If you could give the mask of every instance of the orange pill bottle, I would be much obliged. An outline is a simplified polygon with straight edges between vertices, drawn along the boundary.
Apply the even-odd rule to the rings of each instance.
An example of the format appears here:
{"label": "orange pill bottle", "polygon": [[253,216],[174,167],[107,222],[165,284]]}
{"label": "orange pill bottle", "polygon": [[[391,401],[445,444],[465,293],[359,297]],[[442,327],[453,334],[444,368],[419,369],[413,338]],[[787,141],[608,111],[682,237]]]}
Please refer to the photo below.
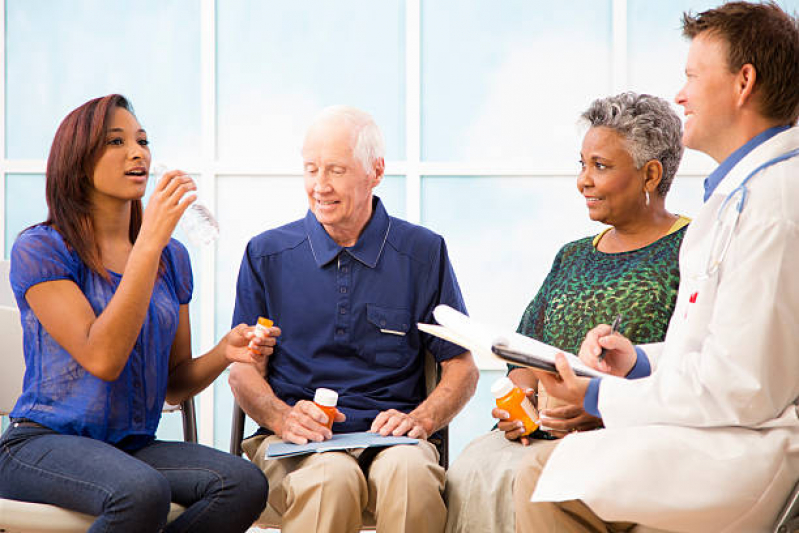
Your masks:
{"label": "orange pill bottle", "polygon": [[521,389],[515,386],[513,382],[507,377],[501,377],[491,386],[491,391],[495,398],[497,407],[508,412],[510,416],[510,420],[521,421],[524,426],[524,431],[523,435],[527,435],[538,429],[539,416],[529,399]]}
{"label": "orange pill bottle", "polygon": [[[259,317],[255,326],[254,333],[255,331],[256,336],[261,336],[265,337],[268,336],[268,329],[274,325],[273,321],[267,318],[263,317]],[[251,352],[256,352],[251,341],[248,347]]]}
{"label": "orange pill bottle", "polygon": [[326,426],[332,430],[334,419],[338,411],[336,407],[338,396],[337,392],[326,388],[319,388],[315,390],[314,403],[327,415],[328,419]]}

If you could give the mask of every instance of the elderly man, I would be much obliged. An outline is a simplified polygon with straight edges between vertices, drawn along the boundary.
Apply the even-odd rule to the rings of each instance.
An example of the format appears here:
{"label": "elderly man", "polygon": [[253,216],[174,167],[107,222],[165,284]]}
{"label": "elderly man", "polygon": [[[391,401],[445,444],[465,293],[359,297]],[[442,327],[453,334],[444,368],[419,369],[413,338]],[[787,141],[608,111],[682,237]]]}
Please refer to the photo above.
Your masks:
{"label": "elderly man", "polygon": [[[258,235],[249,242],[240,269],[233,323],[254,323],[260,315],[274,319],[282,333],[266,369],[243,364],[231,369],[230,382],[235,396],[245,412],[261,426],[259,432],[242,444],[247,455],[264,470],[271,487],[269,503],[282,516],[284,532],[357,531],[364,508],[374,513],[379,531],[442,531],[447,512],[441,495],[445,481],[435,446],[426,439],[449,422],[474,393],[478,374],[469,351],[419,333],[416,322],[431,322],[433,309],[441,303],[464,310],[462,297],[442,238],[426,229],[389,216],[373,190],[384,178],[383,137],[369,114],[342,106],[324,110],[308,130],[302,152],[309,210],[305,218]],[[331,437],[326,415],[311,400],[317,387],[333,388],[339,395],[335,432],[373,431],[385,435],[404,435],[421,439],[418,444],[385,448],[372,458],[357,451],[314,454],[289,459],[267,460],[265,454],[270,443],[320,441]],[[430,351],[442,368],[439,385],[425,398],[424,351]]]}
{"label": "elderly man", "polygon": [[[684,237],[680,258],[681,280],[675,309],[664,342],[635,348],[628,340],[602,325],[588,333],[579,354],[586,362],[618,376],[591,380],[574,376],[564,358],[558,363],[562,381],[546,374],[539,374],[548,392],[602,417],[607,429],[569,436],[549,455],[529,456],[517,475],[514,493],[518,531],[599,531],[655,528],[668,530],[757,532],[770,530],[799,475],[799,421],[796,414],[799,395],[799,155],[799,32],[795,19],[775,5],[732,2],[696,15],[684,15],[682,32],[692,40],[686,67],[687,81],[675,100],[685,109],[684,145],[711,155],[720,165],[705,181],[705,202]],[[597,362],[602,348],[608,350],[603,362]]]}

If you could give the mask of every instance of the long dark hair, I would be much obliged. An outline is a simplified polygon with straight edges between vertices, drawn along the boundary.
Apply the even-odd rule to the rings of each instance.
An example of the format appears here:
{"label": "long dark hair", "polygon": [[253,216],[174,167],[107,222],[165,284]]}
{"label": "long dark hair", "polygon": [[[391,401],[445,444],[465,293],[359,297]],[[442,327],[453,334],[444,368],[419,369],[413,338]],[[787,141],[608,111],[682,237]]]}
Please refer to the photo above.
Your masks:
{"label": "long dark hair", "polygon": [[[116,93],[88,101],[68,114],[57,129],[48,158],[46,174],[46,199],[48,207],[48,217],[44,224],[54,227],[62,236],[67,245],[72,248],[89,268],[105,278],[110,279],[103,265],[91,213],[90,191],[92,187],[92,176],[96,162],[105,149],[105,141],[111,113],[116,108],[121,108],[133,113],[132,106],[124,96]],[[138,200],[132,200],[129,230],[131,244],[136,241],[142,222],[142,202]]]}

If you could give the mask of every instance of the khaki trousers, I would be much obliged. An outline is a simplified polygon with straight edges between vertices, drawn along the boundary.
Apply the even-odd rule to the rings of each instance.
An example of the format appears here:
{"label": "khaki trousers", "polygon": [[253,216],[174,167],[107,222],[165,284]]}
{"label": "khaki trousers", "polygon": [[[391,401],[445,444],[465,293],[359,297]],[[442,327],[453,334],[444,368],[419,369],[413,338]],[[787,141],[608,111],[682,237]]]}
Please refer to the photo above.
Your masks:
{"label": "khaki trousers", "polygon": [[448,470],[445,493],[448,511],[445,533],[512,533],[515,528],[512,488],[517,469],[531,448],[550,441],[536,440],[527,448],[518,442],[506,439],[503,432],[496,429],[475,439],[462,451]]}
{"label": "khaki trousers", "polygon": [[629,532],[634,533],[655,533],[664,531],[626,522],[604,522],[586,505],[581,501],[575,500],[560,502],[531,502],[530,499],[543,469],[546,463],[559,441],[542,441],[536,446],[531,448],[522,461],[516,475],[513,491],[514,504],[516,515],[516,532],[581,533]]}
{"label": "khaki trousers", "polygon": [[278,436],[256,436],[241,443],[246,454],[265,474],[269,482],[269,504],[282,518],[282,530],[287,533],[330,532],[348,533],[358,531],[362,523],[362,514],[366,511],[374,516],[378,533],[420,532],[442,532],[446,521],[446,509],[442,496],[445,472],[438,462],[438,453],[434,445],[427,441],[421,441],[416,445],[400,445],[382,449],[372,461],[366,477],[358,461],[364,450],[316,453],[303,456],[280,459],[266,459],[267,448],[272,443],[283,442]]}

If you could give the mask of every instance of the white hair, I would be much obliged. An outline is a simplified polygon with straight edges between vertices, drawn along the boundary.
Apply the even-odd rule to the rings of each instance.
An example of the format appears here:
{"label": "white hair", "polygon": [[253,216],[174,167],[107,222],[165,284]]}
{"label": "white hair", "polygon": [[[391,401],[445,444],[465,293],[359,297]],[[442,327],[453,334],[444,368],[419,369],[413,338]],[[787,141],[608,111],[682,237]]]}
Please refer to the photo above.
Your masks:
{"label": "white hair", "polygon": [[336,105],[323,109],[314,120],[314,124],[333,119],[342,120],[351,128],[354,138],[352,144],[354,157],[359,160],[364,170],[370,174],[374,173],[376,164],[379,160],[384,158],[385,148],[383,136],[375,121],[369,113],[350,106]]}

